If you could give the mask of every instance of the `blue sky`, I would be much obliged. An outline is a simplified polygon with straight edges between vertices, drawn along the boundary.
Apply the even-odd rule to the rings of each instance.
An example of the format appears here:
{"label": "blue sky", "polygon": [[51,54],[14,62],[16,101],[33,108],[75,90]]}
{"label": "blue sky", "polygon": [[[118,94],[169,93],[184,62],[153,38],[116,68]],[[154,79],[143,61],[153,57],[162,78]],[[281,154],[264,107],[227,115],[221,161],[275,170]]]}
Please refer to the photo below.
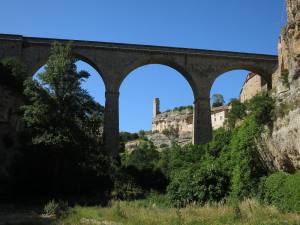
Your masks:
{"label": "blue sky", "polygon": [[[3,0],[1,4],[0,23],[0,33],[18,34],[28,36],[75,39],[141,44],[196,48],[204,49],[234,51],[270,54],[277,54],[277,44],[280,31],[286,20],[284,0],[191,0],[61,0]],[[128,131],[148,130],[151,126],[152,103],[153,97],[159,97],[161,101],[161,109],[165,110],[176,106],[193,104],[193,98],[191,89],[183,77],[177,72],[169,67],[158,65],[149,65],[135,70],[127,77],[120,90],[120,129]],[[238,97],[240,89],[246,75],[246,71],[234,71],[217,78],[211,93],[220,93],[224,95],[226,101],[233,97]],[[85,82],[84,86],[100,103],[104,104],[104,87],[100,76],[90,66],[79,62],[78,67],[89,71],[93,75]]]}

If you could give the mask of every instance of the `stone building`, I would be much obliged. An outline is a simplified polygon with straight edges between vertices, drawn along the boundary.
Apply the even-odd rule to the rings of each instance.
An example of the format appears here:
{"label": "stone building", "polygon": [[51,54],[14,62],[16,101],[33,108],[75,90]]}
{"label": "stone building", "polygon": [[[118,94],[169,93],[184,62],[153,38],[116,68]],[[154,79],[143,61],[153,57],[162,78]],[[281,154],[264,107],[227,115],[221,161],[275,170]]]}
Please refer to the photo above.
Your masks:
{"label": "stone building", "polygon": [[[153,105],[152,132],[157,132],[161,133],[165,130],[172,129],[176,131],[180,134],[185,133],[192,133],[193,129],[193,106],[179,107],[169,111],[159,113],[159,99],[155,97]],[[223,126],[228,112],[229,110],[229,106],[220,106],[222,107],[211,108],[211,120],[213,129],[217,129]]]}
{"label": "stone building", "polygon": [[223,127],[226,119],[227,118],[227,114],[230,108],[231,107],[226,105],[224,106],[216,107],[211,109],[211,121],[213,130]]}
{"label": "stone building", "polygon": [[250,99],[259,93],[263,90],[267,90],[267,85],[260,75],[253,73],[249,73],[247,76],[242,88],[240,92],[240,101],[243,102]]}

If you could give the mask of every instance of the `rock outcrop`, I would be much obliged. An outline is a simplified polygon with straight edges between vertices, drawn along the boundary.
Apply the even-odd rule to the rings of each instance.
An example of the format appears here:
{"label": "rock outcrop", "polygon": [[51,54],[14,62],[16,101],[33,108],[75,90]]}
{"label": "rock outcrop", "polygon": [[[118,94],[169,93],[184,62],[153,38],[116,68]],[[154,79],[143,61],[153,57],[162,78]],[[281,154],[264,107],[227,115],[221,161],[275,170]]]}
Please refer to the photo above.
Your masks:
{"label": "rock outcrop", "polygon": [[152,120],[152,131],[157,131],[161,133],[165,130],[172,129],[177,131],[178,133],[191,132],[193,128],[193,107],[191,106],[189,107],[180,107],[177,109],[172,110],[160,113],[155,116]]}
{"label": "rock outcrop", "polygon": [[258,143],[259,148],[262,157],[269,169],[274,170],[282,170],[291,172],[297,169],[300,169],[300,0],[287,0],[287,8],[288,22],[285,28],[282,30],[278,47],[279,59],[279,64],[278,69],[273,76],[273,84],[275,103],[275,119],[272,130],[264,133]]}

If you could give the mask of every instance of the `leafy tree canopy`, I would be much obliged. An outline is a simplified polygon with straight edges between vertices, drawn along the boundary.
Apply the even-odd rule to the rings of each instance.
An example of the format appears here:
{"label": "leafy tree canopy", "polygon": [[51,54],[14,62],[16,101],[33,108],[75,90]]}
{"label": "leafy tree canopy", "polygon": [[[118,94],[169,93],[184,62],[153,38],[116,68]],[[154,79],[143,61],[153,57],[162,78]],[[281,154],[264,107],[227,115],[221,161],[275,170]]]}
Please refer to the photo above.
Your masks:
{"label": "leafy tree canopy", "polygon": [[223,106],[225,102],[224,99],[223,95],[219,94],[214,94],[212,98],[213,98],[213,102],[212,106],[214,107],[218,107]]}
{"label": "leafy tree canopy", "polygon": [[24,113],[24,119],[28,127],[32,128],[34,133],[33,140],[33,144],[42,144],[58,148],[62,148],[68,145],[73,145],[78,146],[83,139],[88,139],[92,136],[97,134],[102,123],[103,107],[94,101],[87,91],[81,88],[81,81],[90,75],[84,71],[77,71],[76,64],[76,58],[72,57],[70,45],[65,46],[55,43],[52,48],[50,56],[45,67],[45,71],[38,75],[38,81],[29,79],[25,83],[25,94],[28,99],[28,103],[23,107]]}

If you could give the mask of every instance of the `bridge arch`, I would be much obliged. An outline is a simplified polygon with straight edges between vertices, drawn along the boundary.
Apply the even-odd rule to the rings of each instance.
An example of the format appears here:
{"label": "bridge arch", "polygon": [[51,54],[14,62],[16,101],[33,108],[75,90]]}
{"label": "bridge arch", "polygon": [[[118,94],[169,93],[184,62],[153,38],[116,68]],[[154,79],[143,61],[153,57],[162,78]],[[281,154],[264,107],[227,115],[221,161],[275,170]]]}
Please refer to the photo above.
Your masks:
{"label": "bridge arch", "polygon": [[[160,64],[148,64],[137,68],[127,75],[120,88],[120,107],[122,114],[120,114],[120,130],[124,131],[127,128],[132,129],[126,131],[136,132],[142,129],[151,130],[151,121],[153,109],[152,107],[154,98],[159,97],[161,101],[161,112],[163,112],[174,107],[193,104],[194,96],[191,86],[184,76],[179,71],[172,68],[172,67]],[[137,103],[143,102],[142,107],[137,107]],[[139,119],[138,115],[144,115],[143,120]],[[128,121],[133,121],[134,124],[129,126]],[[128,101],[129,98],[132,101]]]}
{"label": "bridge arch", "polygon": [[176,71],[188,82],[193,92],[194,97],[196,96],[197,90],[195,83],[192,76],[189,74],[188,70],[186,70],[184,66],[179,63],[174,59],[170,59],[169,57],[151,57],[147,58],[143,58],[136,60],[128,66],[122,69],[122,72],[118,91],[122,85],[122,84],[127,77],[134,71],[142,67],[150,65],[160,65],[168,67],[175,70]]}
{"label": "bridge arch", "polygon": [[[101,74],[91,65],[85,61],[78,59],[75,63],[77,71],[84,71],[88,72],[90,76],[88,78],[84,78],[80,84],[81,88],[82,88],[87,91],[90,96],[97,102],[103,106],[104,106],[105,102],[105,84],[103,79],[102,78]],[[43,64],[31,77],[32,79],[37,81],[40,84],[42,84],[37,74],[44,73],[46,64]],[[47,87],[47,84],[46,86],[43,87]]]}
{"label": "bridge arch", "polygon": [[[32,77],[37,73],[37,71],[45,65],[46,65],[50,54],[51,47],[49,45],[46,49],[45,47],[42,48],[38,46],[37,47],[33,46],[34,47],[28,47],[24,49],[23,58],[23,60],[28,70],[29,76]],[[101,78],[104,83],[106,89],[107,83],[102,71],[93,60],[90,59],[90,57],[79,51],[75,49],[72,49],[72,53],[73,57],[77,59],[78,61],[82,61],[92,67],[98,74]]]}
{"label": "bridge arch", "polygon": [[275,67],[274,70],[269,67],[265,67],[265,65],[261,65],[258,63],[251,64],[247,64],[231,63],[231,64],[223,66],[219,66],[217,70],[215,70],[212,77],[211,76],[210,85],[210,91],[212,87],[212,86],[219,77],[225,74],[233,71],[242,70],[247,71],[260,75],[267,84],[268,85],[268,89],[271,89],[272,87],[272,75],[274,71],[275,73]]}

